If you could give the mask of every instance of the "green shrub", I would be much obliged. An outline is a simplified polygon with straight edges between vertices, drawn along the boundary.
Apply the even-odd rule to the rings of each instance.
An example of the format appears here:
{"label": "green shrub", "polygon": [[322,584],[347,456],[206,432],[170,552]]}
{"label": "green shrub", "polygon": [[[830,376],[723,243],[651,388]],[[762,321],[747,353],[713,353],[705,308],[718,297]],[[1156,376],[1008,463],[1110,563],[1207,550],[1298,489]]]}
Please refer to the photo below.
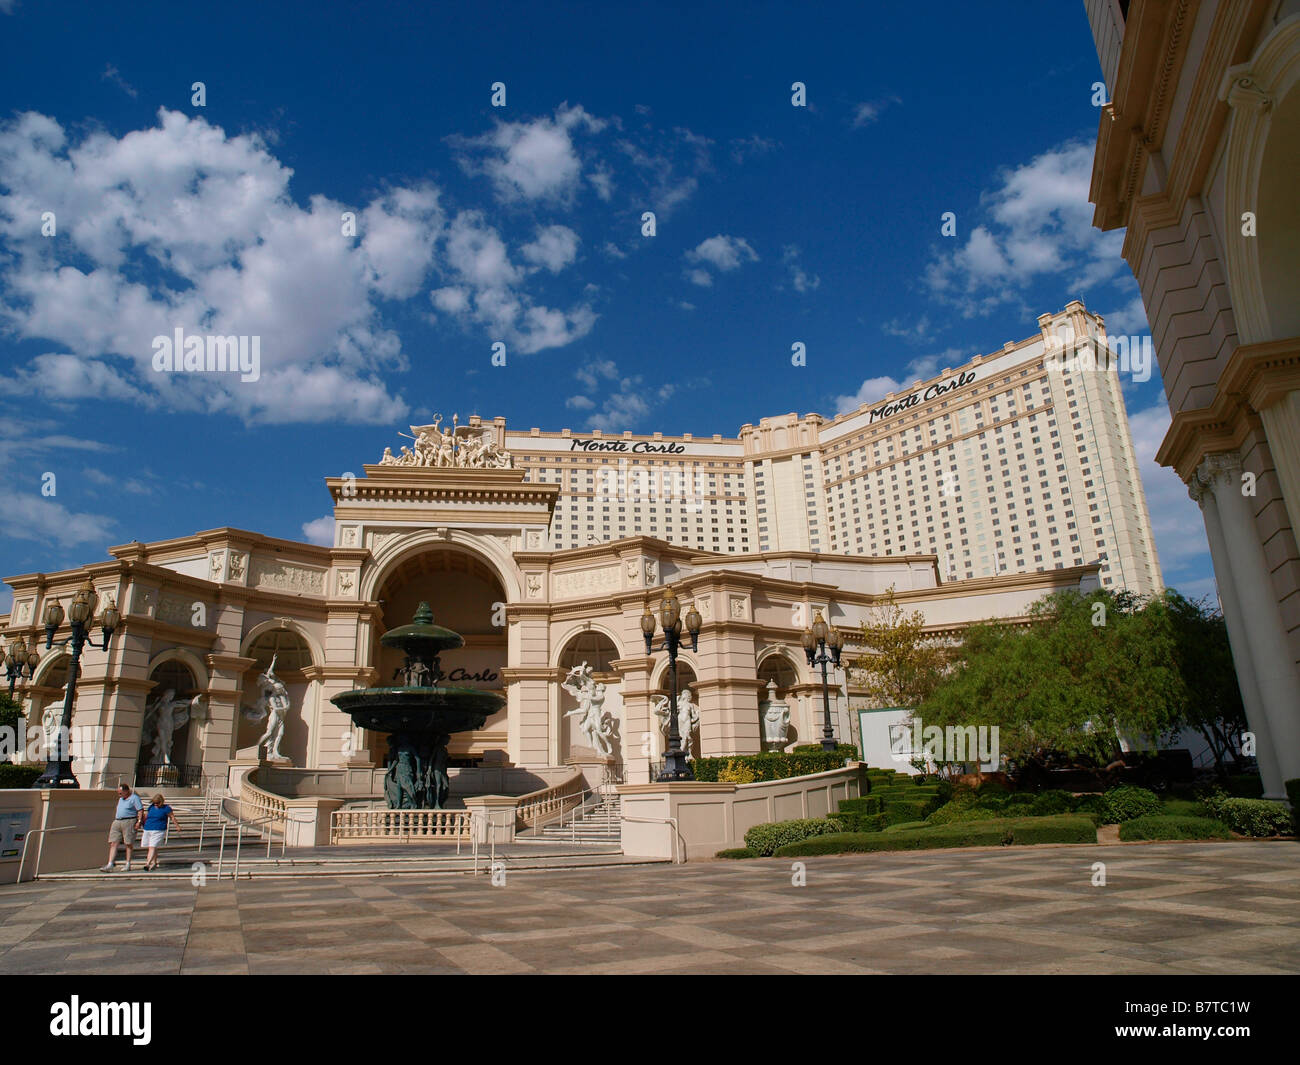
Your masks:
{"label": "green shrub", "polygon": [[1019,845],[1051,843],[1097,843],[1097,827],[1092,818],[1068,813],[1063,814],[1036,816],[1012,822],[1013,843]]}
{"label": "green shrub", "polygon": [[789,754],[777,752],[766,752],[753,755],[713,757],[696,759],[692,764],[696,781],[718,782],[720,771],[726,770],[733,775],[746,771],[753,771],[755,781],[770,781],[812,774],[842,768],[846,758],[838,753],[825,753],[818,750],[814,753]]}
{"label": "green shrub", "polygon": [[[843,760],[858,761],[858,750],[855,744],[838,744],[833,753]],[[821,754],[823,750],[820,744],[806,744],[793,747],[790,753],[795,754]]]}
{"label": "green shrub", "polygon": [[839,813],[877,814],[882,812],[882,801],[878,796],[872,795],[862,796],[862,797],[839,800]]}
{"label": "green shrub", "polygon": [[1203,817],[1205,813],[1205,808],[1202,802],[1186,799],[1166,798],[1163,803],[1163,808],[1159,816],[1182,817]]}
{"label": "green shrub", "polygon": [[1146,815],[1159,814],[1162,805],[1160,798],[1153,792],[1147,789],[1130,785],[1121,785],[1103,793],[1097,812],[1101,814],[1104,823],[1123,823]]}
{"label": "green shrub", "polygon": [[1291,825],[1291,814],[1284,803],[1267,800],[1224,796],[1220,794],[1207,797],[1203,804],[1205,809],[1213,818],[1222,822],[1238,834],[1255,837],[1264,837],[1288,833]]}
{"label": "green shrub", "polygon": [[1072,812],[1083,813],[1102,814],[1104,807],[1104,797],[1099,794],[1092,793],[1072,796]]}
{"label": "green shrub", "polygon": [[1163,815],[1147,815],[1125,822],[1119,826],[1119,836],[1122,841],[1167,840],[1230,839],[1231,833],[1227,826],[1219,821],[1203,817]]}
{"label": "green shrub", "polygon": [[878,832],[883,830],[888,823],[886,815],[882,813],[869,814],[841,811],[835,815],[835,819],[843,824],[845,831],[850,832]]}
{"label": "green shrub", "polygon": [[908,821],[923,821],[942,805],[936,796],[924,799],[912,801],[886,801],[883,806],[883,811],[888,824],[895,824]]}
{"label": "green shrub", "polygon": [[760,856],[770,856],[781,846],[816,836],[845,831],[841,821],[830,818],[815,819],[799,819],[753,826],[745,834],[744,840],[747,848],[755,851]]}
{"label": "green shrub", "polygon": [[1026,845],[1044,843],[1096,843],[1095,827],[1089,818],[1070,815],[1060,815],[1055,817],[996,819],[875,833],[842,833],[810,838],[780,847],[775,853],[779,857],[895,850],[910,850],[973,846]]}
{"label": "green shrub", "polygon": [[1260,798],[1263,794],[1263,782],[1259,774],[1243,774],[1228,774],[1226,781],[1227,792],[1233,797],[1254,798]]}
{"label": "green shrub", "polygon": [[30,788],[44,770],[44,766],[7,763],[0,763],[0,789],[21,789]]}
{"label": "green shrub", "polygon": [[927,822],[923,820],[919,821],[909,821],[890,824],[885,827],[884,831],[892,832],[927,827]]}
{"label": "green shrub", "polygon": [[1031,814],[1035,816],[1047,816],[1074,812],[1076,808],[1073,795],[1067,791],[1056,789],[1042,791],[1033,795],[1030,807]]}
{"label": "green shrub", "polygon": [[746,847],[747,848],[734,848],[722,850],[716,853],[715,857],[719,859],[747,859],[760,857],[756,851]]}
{"label": "green shrub", "polygon": [[1292,827],[1295,835],[1300,836],[1300,778],[1285,781],[1285,787],[1292,810]]}

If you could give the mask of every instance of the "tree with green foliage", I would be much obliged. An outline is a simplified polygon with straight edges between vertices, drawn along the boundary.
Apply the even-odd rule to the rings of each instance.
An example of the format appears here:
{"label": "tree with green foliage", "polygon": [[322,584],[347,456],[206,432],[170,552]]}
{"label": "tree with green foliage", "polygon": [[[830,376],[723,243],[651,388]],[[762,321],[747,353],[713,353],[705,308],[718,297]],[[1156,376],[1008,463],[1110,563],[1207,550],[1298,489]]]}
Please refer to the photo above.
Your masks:
{"label": "tree with green foliage", "polygon": [[915,707],[929,697],[942,677],[947,658],[945,649],[924,633],[925,621],[920,610],[908,614],[899,603],[892,585],[883,598],[869,609],[866,620],[861,624],[859,641],[864,650],[851,662],[851,667],[862,671],[862,688],[873,702],[882,706]]}
{"label": "tree with green foliage", "polygon": [[1188,687],[1178,663],[1169,605],[1163,597],[1144,602],[1131,594],[1098,590],[1086,595],[1076,592],[1059,592],[1033,605],[1027,626],[988,621],[968,628],[956,666],[941,680],[919,711],[927,726],[997,726],[1000,752],[1018,765],[1041,764],[1052,753],[1107,762],[1118,752],[1120,738],[1146,744],[1175,727],[1189,699]]}
{"label": "tree with green foliage", "polygon": [[[18,731],[19,722],[24,718],[21,704],[4,692],[0,692],[0,728],[10,728],[15,736]],[[6,751],[6,756],[2,761],[13,761]]]}
{"label": "tree with green foliage", "polygon": [[1176,645],[1176,660],[1189,688],[1189,697],[1177,725],[1196,729],[1204,736],[1214,756],[1219,776],[1226,777],[1229,771],[1224,759],[1230,756],[1235,764],[1240,761],[1243,733],[1248,727],[1223,615],[1205,599],[1192,601],[1173,590],[1166,590],[1165,597]]}

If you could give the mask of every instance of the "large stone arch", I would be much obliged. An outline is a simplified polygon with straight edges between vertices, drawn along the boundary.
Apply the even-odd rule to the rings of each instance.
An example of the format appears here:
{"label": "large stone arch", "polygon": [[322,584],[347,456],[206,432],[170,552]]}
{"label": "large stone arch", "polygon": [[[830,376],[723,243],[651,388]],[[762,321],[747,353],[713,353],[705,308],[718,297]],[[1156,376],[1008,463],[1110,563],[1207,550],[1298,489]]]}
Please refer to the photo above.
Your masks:
{"label": "large stone arch", "polygon": [[171,647],[160,652],[150,659],[145,673],[146,677],[151,677],[158,666],[173,660],[182,662],[191,672],[200,691],[207,691],[210,685],[209,672],[204,662],[194,651],[180,647]]}
{"label": "large stone arch", "polygon": [[482,537],[457,529],[415,531],[410,535],[400,535],[383,546],[363,568],[360,581],[360,596],[362,600],[373,600],[386,579],[409,558],[431,549],[446,549],[473,555],[495,572],[510,602],[518,602],[524,598],[518,570],[509,551],[495,537]]}
{"label": "large stone arch", "polygon": [[[1300,276],[1300,248],[1295,237],[1300,226],[1300,205],[1294,193],[1296,168],[1300,165],[1300,15],[1293,15],[1279,23],[1248,62],[1228,69],[1219,93],[1232,109],[1225,153],[1224,255],[1237,331],[1243,346],[1300,335],[1300,304],[1294,298],[1295,277]],[[1242,214],[1249,211],[1256,216],[1257,236],[1247,238],[1241,234]]]}
{"label": "large stone arch", "polygon": [[756,675],[762,678],[766,668],[776,660],[789,667],[793,675],[795,685],[809,682],[809,677],[806,667],[806,660],[800,661],[789,647],[777,645],[766,648],[759,653],[755,663]]}
{"label": "large stone arch", "polygon": [[250,649],[258,638],[270,631],[283,630],[291,631],[306,643],[311,655],[313,665],[319,666],[325,663],[324,651],[317,641],[307,629],[292,619],[286,618],[275,618],[256,624],[241,637],[240,650],[241,657],[248,657]]}
{"label": "large stone arch", "polygon": [[589,632],[605,636],[613,645],[617,652],[616,657],[622,658],[625,654],[621,640],[613,630],[602,624],[585,621],[576,625],[554,641],[549,664],[553,668],[557,668],[566,649],[575,638]]}

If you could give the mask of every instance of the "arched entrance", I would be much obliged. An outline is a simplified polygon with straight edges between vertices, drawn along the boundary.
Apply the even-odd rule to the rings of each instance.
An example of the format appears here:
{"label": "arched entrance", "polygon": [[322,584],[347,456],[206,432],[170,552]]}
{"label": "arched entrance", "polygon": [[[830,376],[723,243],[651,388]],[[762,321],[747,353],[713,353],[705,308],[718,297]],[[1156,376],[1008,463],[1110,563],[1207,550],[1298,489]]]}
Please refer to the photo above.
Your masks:
{"label": "arched entrance", "polygon": [[[171,692],[172,699],[189,701],[202,690],[192,670],[182,661],[176,658],[169,658],[157,664],[149,675],[153,685],[146,697],[147,707]],[[187,720],[172,732],[170,762],[175,768],[177,776],[176,782],[189,785],[192,766],[195,772],[201,772],[200,729],[198,723]],[[155,750],[157,735],[156,728],[142,729],[136,763],[136,783],[145,786],[153,786],[171,778],[159,778],[162,762]]]}
{"label": "arched entrance", "polygon": [[763,735],[763,705],[768,698],[769,682],[774,683],[776,700],[787,703],[791,711],[785,747],[800,741],[798,722],[798,703],[793,690],[800,682],[797,668],[785,653],[777,651],[767,655],[758,663],[757,676],[759,687],[760,715],[760,735]]}
{"label": "arched entrance", "polygon": [[[677,688],[679,695],[689,689],[697,709],[701,702],[697,684],[697,675],[692,664],[680,656],[677,661]],[[669,667],[666,662],[659,672],[655,689],[651,694],[652,709],[661,697],[670,698],[671,679],[669,673]],[[684,734],[681,738],[683,748],[689,751],[690,757],[695,757],[700,750],[700,738],[698,725],[693,731],[690,740]],[[661,729],[658,717],[652,716],[652,723],[655,728],[657,756],[662,756],[667,744],[666,734]]]}
{"label": "arched entrance", "polygon": [[[306,673],[315,663],[311,646],[301,633],[290,627],[267,628],[254,637],[244,649],[244,655],[255,660],[255,665],[244,675],[242,703],[250,706],[260,693],[255,677],[269,669],[273,660],[275,676],[286,686],[290,699],[290,710],[286,718],[284,736],[279,748],[293,766],[309,766],[311,732],[316,720],[317,682],[308,680]],[[254,746],[265,732],[266,721],[250,721],[241,709],[238,720],[236,749]]]}
{"label": "arched entrance", "polygon": [[[559,675],[563,678],[573,669],[585,663],[592,672],[592,679],[599,685],[603,685],[604,712],[613,729],[610,739],[616,766],[623,763],[622,695],[619,675],[611,664],[621,656],[613,640],[606,634],[597,630],[586,630],[575,634],[565,642],[557,662]],[[562,764],[595,760],[598,755],[580,731],[580,715],[569,716],[579,705],[575,695],[561,687],[559,691],[558,714],[559,754]]]}
{"label": "arched entrance", "polygon": [[[381,604],[381,616],[374,625],[370,659],[378,673],[377,685],[391,685],[402,659],[401,651],[382,647],[380,637],[384,631],[410,622],[420,602],[430,603],[435,623],[460,633],[465,646],[442,654],[443,684],[503,692],[502,670],[507,662],[508,639],[505,618],[506,591],[496,571],[483,559],[459,545],[433,544],[403,557],[382,577],[374,596]],[[488,719],[480,731],[453,734],[448,749],[451,767],[475,766],[484,761],[508,761],[507,709],[503,709]],[[367,745],[383,763],[388,747],[384,736],[369,736]]]}

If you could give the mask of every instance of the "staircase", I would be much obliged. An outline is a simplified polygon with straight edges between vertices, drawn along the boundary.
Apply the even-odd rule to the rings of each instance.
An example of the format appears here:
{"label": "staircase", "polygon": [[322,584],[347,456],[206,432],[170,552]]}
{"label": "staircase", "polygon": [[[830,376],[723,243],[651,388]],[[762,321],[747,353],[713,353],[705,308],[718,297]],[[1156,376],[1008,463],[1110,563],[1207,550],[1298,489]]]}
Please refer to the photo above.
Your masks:
{"label": "staircase", "polygon": [[603,795],[594,792],[583,805],[570,812],[562,824],[546,825],[533,837],[550,841],[565,841],[581,843],[619,843],[621,839],[621,799],[617,794]]}
{"label": "staircase", "polygon": [[[200,856],[214,855],[220,844],[223,825],[227,825],[227,846],[233,846],[235,822],[221,814],[221,795],[215,794],[208,798],[196,791],[181,791],[169,789],[163,792],[167,805],[171,806],[180,828],[171,827],[164,843],[158,850],[160,861],[166,858],[174,858],[181,854]],[[265,839],[257,829],[245,829],[244,837],[245,846],[253,839]],[[148,805],[154,790],[145,788],[140,790],[141,801]],[[145,851],[139,847],[137,838],[137,854],[134,861],[142,864]],[[199,850],[200,835],[202,835],[202,855]]]}

